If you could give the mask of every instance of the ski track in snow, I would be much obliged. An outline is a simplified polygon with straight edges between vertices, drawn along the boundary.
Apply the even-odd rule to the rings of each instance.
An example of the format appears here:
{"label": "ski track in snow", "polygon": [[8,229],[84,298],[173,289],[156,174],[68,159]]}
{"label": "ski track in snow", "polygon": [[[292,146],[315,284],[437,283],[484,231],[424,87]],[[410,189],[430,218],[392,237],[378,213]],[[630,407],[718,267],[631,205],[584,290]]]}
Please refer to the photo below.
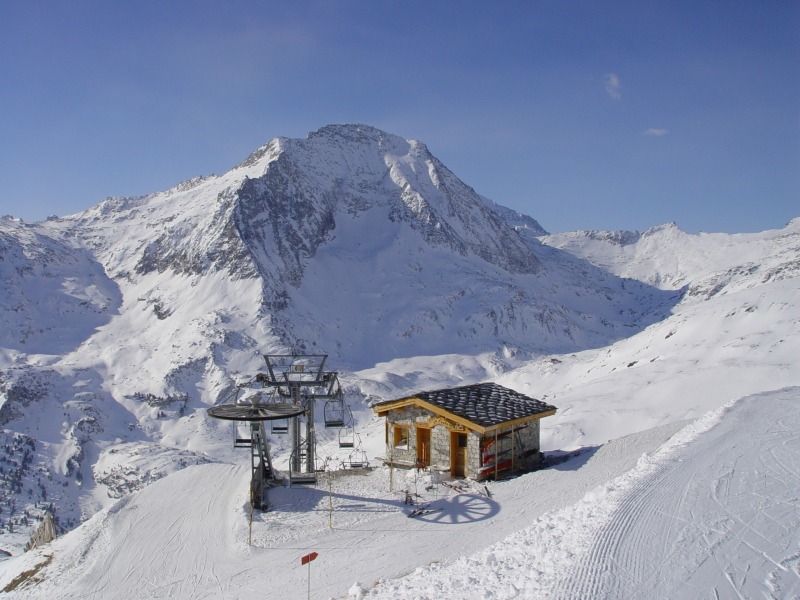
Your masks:
{"label": "ski track in snow", "polygon": [[800,387],[747,397],[707,414],[683,429],[654,452],[642,455],[635,467],[590,491],[577,503],[539,517],[534,523],[484,550],[449,563],[422,568],[403,579],[384,582],[368,593],[369,598],[406,599],[439,598],[488,599],[533,598],[675,599],[690,598],[800,598],[800,507],[798,503],[800,451]]}
{"label": "ski track in snow", "polygon": [[624,493],[610,521],[597,533],[587,557],[554,594],[560,598],[687,598],[692,597],[739,598],[800,596],[800,512],[797,505],[800,486],[800,401],[796,389],[773,396],[753,396],[740,401],[715,427],[692,443],[676,451]]}
{"label": "ski track in snow", "polygon": [[162,496],[151,487],[124,499],[93,530],[102,532],[98,538],[90,541],[74,562],[69,560],[60,566],[55,579],[64,578],[58,594],[68,594],[60,597],[106,598],[138,597],[157,598],[181,598],[226,597],[230,582],[230,576],[219,577],[217,567],[231,562],[232,528],[230,505],[240,491],[238,481],[245,470],[231,465],[206,465],[220,485],[214,494],[203,493],[192,486],[192,470],[177,475],[174,482],[185,493],[180,496]]}

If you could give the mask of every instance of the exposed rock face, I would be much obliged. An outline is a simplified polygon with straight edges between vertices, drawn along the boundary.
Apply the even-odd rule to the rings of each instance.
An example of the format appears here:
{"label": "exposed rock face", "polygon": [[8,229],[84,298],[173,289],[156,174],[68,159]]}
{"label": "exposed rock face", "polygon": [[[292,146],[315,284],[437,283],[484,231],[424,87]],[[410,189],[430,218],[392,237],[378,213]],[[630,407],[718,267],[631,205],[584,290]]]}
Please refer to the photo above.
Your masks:
{"label": "exposed rock face", "polygon": [[120,498],[129,493],[136,491],[169,474],[189,466],[210,462],[207,458],[190,452],[164,447],[158,444],[137,442],[117,445],[107,451],[102,452],[97,462],[93,467],[94,480],[105,487],[109,498]]}
{"label": "exposed rock face", "polygon": [[513,273],[536,273],[541,266],[515,232],[485,201],[441,164],[422,143],[403,139],[368,126],[328,126],[312,134],[305,140],[277,140],[250,156],[242,165],[251,167],[266,159],[265,173],[258,178],[245,180],[239,189],[236,223],[240,238],[254,256],[272,294],[270,305],[282,309],[287,295],[278,289],[284,284],[296,287],[301,283],[305,265],[331,237],[342,215],[357,218],[373,210],[384,210],[391,222],[404,224],[417,233],[426,246],[444,248],[461,256],[474,256]]}
{"label": "exposed rock face", "polygon": [[52,387],[53,372],[49,371],[30,368],[16,370],[14,378],[9,381],[0,374],[0,399],[4,400],[0,406],[0,425],[4,425],[17,418],[21,417],[31,404],[46,397]]}

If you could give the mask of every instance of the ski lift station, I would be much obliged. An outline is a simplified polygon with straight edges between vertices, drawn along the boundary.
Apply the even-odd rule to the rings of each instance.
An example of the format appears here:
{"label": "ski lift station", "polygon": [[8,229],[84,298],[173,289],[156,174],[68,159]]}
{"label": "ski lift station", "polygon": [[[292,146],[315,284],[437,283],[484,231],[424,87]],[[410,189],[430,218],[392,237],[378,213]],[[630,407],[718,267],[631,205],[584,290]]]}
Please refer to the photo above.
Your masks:
{"label": "ski lift station", "polygon": [[377,415],[386,417],[386,456],[382,459],[384,464],[400,467],[430,468],[449,473],[454,477],[467,477],[483,480],[538,468],[541,461],[540,442],[540,419],[556,413],[556,407],[493,383],[482,383],[473,385],[418,393],[414,395],[373,405],[373,409]]}
{"label": "ski lift station", "polygon": [[325,428],[337,428],[339,447],[351,449],[350,457],[343,463],[344,467],[367,467],[368,462],[355,429],[352,411],[345,401],[337,372],[325,370],[326,355],[281,354],[277,355],[264,355],[266,369],[249,381],[238,386],[231,402],[218,405],[209,409],[207,414],[214,418],[232,421],[234,447],[250,448],[252,473],[251,482],[252,507],[262,510],[268,509],[267,488],[278,482],[278,474],[273,468],[267,435],[289,435],[291,450],[288,474],[289,483],[316,483],[317,473],[322,470],[316,455],[315,425],[317,412],[321,408]]}

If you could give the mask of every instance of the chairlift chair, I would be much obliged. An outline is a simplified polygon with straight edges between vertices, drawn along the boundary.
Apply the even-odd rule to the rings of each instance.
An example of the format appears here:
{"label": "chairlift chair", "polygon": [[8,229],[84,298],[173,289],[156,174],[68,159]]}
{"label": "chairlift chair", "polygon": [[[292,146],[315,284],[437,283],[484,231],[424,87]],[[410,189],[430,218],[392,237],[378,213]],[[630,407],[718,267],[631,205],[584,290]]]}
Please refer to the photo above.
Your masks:
{"label": "chairlift chair", "polygon": [[339,440],[339,448],[353,448],[355,445],[355,430],[352,425],[348,424],[340,429],[338,438]]}
{"label": "chairlift chair", "polygon": [[359,443],[359,448],[353,450],[348,456],[346,460],[342,461],[342,467],[354,469],[367,468],[370,466],[366,451],[361,448]]}
{"label": "chairlift chair", "polygon": [[345,425],[345,405],[342,396],[337,396],[337,397],[330,399],[325,402],[323,411],[324,415],[324,424],[326,428],[340,428]]}
{"label": "chairlift chair", "polygon": [[250,436],[245,437],[240,433],[239,428],[239,423],[235,421],[232,421],[233,443],[234,448],[252,447],[252,440]]}

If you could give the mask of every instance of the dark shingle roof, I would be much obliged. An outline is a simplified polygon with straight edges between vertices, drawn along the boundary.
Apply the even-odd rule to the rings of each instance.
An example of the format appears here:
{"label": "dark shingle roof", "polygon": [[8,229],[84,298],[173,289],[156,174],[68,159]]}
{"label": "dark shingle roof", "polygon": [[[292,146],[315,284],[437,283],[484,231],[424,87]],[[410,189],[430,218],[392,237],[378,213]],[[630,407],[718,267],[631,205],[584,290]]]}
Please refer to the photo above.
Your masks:
{"label": "dark shingle roof", "polygon": [[[482,383],[465,386],[417,393],[409,397],[416,397],[482,427],[488,427],[550,411],[554,411],[556,407],[493,383]],[[377,407],[397,400],[375,404]]]}

